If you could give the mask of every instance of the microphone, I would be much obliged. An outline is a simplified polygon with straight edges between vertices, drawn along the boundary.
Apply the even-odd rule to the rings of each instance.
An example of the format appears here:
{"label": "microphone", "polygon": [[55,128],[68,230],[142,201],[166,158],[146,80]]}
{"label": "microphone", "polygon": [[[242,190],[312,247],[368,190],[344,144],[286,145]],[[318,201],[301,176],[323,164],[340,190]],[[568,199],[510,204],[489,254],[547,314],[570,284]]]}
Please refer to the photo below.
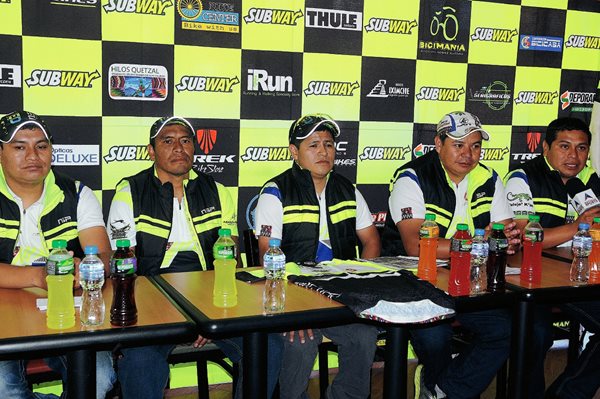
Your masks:
{"label": "microphone", "polygon": [[566,186],[567,191],[571,199],[571,204],[579,215],[592,208],[600,205],[600,201],[595,194],[592,189],[588,189],[579,178],[573,177],[567,181]]}

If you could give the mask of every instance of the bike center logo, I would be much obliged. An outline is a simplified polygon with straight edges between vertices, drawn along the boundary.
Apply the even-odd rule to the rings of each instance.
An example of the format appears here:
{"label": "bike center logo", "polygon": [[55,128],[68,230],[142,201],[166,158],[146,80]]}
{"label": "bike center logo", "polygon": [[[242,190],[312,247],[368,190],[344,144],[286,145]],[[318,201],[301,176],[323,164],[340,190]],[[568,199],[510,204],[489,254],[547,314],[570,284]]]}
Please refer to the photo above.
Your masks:
{"label": "bike center logo", "polygon": [[411,152],[411,148],[409,146],[401,147],[389,147],[369,146],[364,148],[362,153],[358,156],[361,161],[373,160],[371,161],[399,160],[405,160],[407,156],[409,156]]}
{"label": "bike center logo", "polygon": [[498,111],[504,109],[511,100],[511,91],[506,83],[500,80],[496,80],[476,90],[469,89],[469,97],[468,101],[481,102],[487,105],[491,110]]}
{"label": "bike center logo", "polygon": [[205,173],[223,173],[225,169],[224,164],[231,164],[235,163],[235,154],[211,154],[212,151],[217,141],[218,133],[218,129],[196,129],[196,140],[200,149],[201,154],[196,154],[194,157],[194,166],[195,170]]}
{"label": "bike center logo", "polygon": [[396,34],[402,34],[407,35],[412,34],[412,30],[418,26],[416,19],[411,21],[406,20],[379,18],[371,17],[368,24],[364,27],[366,32],[378,32]]}
{"label": "bike center logo", "polygon": [[525,153],[512,153],[512,161],[516,161],[522,163],[535,158],[540,155],[540,152],[536,152],[540,146],[542,134],[541,132],[533,132],[531,131],[526,133],[526,147],[529,152]]}
{"label": "bike center logo", "polygon": [[574,35],[570,35],[565,43],[565,47],[581,48],[586,49],[600,49],[600,37],[594,36]]}
{"label": "bike center logo", "polygon": [[306,7],[305,27],[314,28],[332,29],[356,31],[361,31],[362,13],[350,11],[318,8],[310,8]]}
{"label": "bike center logo", "polygon": [[480,161],[503,161],[504,157],[509,151],[508,146],[503,148],[482,148],[481,150]]}
{"label": "bike center logo", "polygon": [[465,92],[464,88],[449,88],[431,87],[425,86],[420,88],[419,92],[416,96],[417,100],[441,101],[454,102],[458,102],[460,98]]}
{"label": "bike center logo", "polygon": [[80,71],[52,70],[35,69],[31,73],[30,77],[24,80],[28,87],[37,86],[62,87],[79,88],[91,88],[94,80],[100,78],[100,73],[96,70],[92,72]]}
{"label": "bike center logo", "polygon": [[146,145],[124,145],[120,146],[113,146],[109,149],[107,154],[103,158],[106,163],[109,163],[115,161],[145,161],[150,160],[147,147]]}
{"label": "bike center logo", "polygon": [[232,78],[222,77],[198,76],[191,76],[187,75],[182,77],[179,83],[175,87],[178,92],[185,91],[210,92],[233,93],[233,87],[241,82],[237,76]]}
{"label": "bike center logo", "polygon": [[107,4],[102,7],[106,13],[112,12],[144,14],[149,15],[165,15],[166,8],[174,6],[172,0],[109,0]]}
{"label": "bike center logo", "polygon": [[419,143],[420,144],[417,144],[413,150],[414,157],[418,157],[422,156],[435,149],[435,145]]}
{"label": "bike center logo", "polygon": [[246,162],[249,161],[257,161],[261,162],[268,161],[288,161],[292,159],[291,154],[288,147],[256,147],[252,146],[247,148],[245,153],[241,157],[242,161]]}
{"label": "bike center logo", "polygon": [[575,112],[590,112],[592,109],[594,98],[595,93],[591,92],[575,92],[567,90],[560,95],[561,109],[564,110],[571,106],[573,104],[585,104],[588,106],[582,106],[576,107],[574,106],[571,110]]}
{"label": "bike center logo", "polygon": [[462,55],[467,51],[465,45],[456,41],[459,31],[459,21],[456,15],[456,9],[450,6],[445,6],[440,10],[435,12],[430,23],[429,30],[430,35],[434,40],[429,41],[419,40],[419,49],[423,51],[438,52],[447,54]]}
{"label": "bike center logo", "polygon": [[521,35],[520,34],[519,47],[520,50],[536,51],[540,51],[561,52],[562,50],[563,38],[559,37],[547,36]]}
{"label": "bike center logo", "polygon": [[239,14],[235,9],[234,4],[213,1],[205,2],[206,7],[201,0],[177,0],[177,11],[181,18],[181,29],[233,33],[239,33]]}
{"label": "bike center logo", "polygon": [[279,9],[255,8],[253,7],[248,10],[248,14],[244,18],[245,23],[272,24],[280,25],[297,26],[298,19],[304,16],[303,12],[300,10],[296,11]]}
{"label": "bike center logo", "polygon": [[410,88],[403,85],[403,83],[396,83],[392,86],[387,84],[387,80],[381,78],[366,97],[384,98],[393,97],[401,97],[405,98],[411,95]]}
{"label": "bike center logo", "polygon": [[558,93],[556,91],[552,92],[538,91],[520,91],[514,100],[515,104],[540,105],[550,105],[554,103],[554,99],[558,97]]}
{"label": "bike center logo", "polygon": [[518,35],[517,29],[511,29],[513,30],[496,28],[476,27],[471,37],[471,41],[483,41],[505,43],[512,43],[514,37]]}
{"label": "bike center logo", "polygon": [[305,96],[315,95],[332,96],[353,96],[355,90],[361,87],[357,81],[353,82],[324,81],[310,81],[304,91]]}

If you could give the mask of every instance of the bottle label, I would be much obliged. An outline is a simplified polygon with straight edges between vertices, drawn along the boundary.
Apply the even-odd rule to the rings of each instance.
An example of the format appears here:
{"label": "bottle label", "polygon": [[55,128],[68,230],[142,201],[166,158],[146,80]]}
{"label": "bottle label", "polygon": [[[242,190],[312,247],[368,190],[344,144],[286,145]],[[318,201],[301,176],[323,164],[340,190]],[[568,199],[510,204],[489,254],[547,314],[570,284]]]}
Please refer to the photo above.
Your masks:
{"label": "bottle label", "polygon": [[52,275],[59,275],[74,274],[74,262],[72,256],[61,260],[49,259],[47,262],[47,274]]}
{"label": "bottle label", "polygon": [[111,273],[116,273],[126,275],[132,275],[136,273],[137,267],[137,258],[122,258],[120,259],[111,259],[110,270],[111,268]]}
{"label": "bottle label", "polygon": [[496,238],[490,237],[489,240],[489,251],[494,252],[503,252],[507,250],[508,246],[508,239],[504,238]]}
{"label": "bottle label", "polygon": [[420,230],[419,231],[420,238],[438,238],[439,236],[439,227],[437,226],[421,226]]}
{"label": "bottle label", "polygon": [[525,230],[525,232],[523,240],[526,241],[533,243],[539,242],[543,242],[544,236],[543,230]]}
{"label": "bottle label", "polygon": [[451,238],[450,246],[450,250],[453,252],[471,252],[472,246],[472,239],[461,239]]}
{"label": "bottle label", "polygon": [[213,251],[213,255],[215,259],[235,259],[235,246],[217,246],[219,247],[215,247]]}
{"label": "bottle label", "polygon": [[486,242],[480,242],[482,241],[477,242],[473,241],[472,246],[472,250],[471,255],[476,256],[487,257],[488,255],[488,246]]}

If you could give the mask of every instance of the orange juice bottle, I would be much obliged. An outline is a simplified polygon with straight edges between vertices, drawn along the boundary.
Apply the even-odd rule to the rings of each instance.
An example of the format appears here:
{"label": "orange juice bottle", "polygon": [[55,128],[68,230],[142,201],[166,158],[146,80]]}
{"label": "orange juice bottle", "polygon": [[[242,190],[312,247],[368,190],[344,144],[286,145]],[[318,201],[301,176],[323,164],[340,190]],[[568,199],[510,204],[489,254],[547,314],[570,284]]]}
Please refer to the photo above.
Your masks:
{"label": "orange juice bottle", "polygon": [[600,282],[600,217],[595,217],[592,225],[590,229],[590,234],[593,240],[592,249],[590,256],[589,261],[590,270],[588,283],[596,284]]}
{"label": "orange juice bottle", "polygon": [[420,237],[420,249],[417,276],[422,279],[426,280],[433,283],[437,282],[437,269],[436,258],[439,232],[439,228],[435,220],[435,214],[426,213],[424,223],[421,225],[419,233]]}

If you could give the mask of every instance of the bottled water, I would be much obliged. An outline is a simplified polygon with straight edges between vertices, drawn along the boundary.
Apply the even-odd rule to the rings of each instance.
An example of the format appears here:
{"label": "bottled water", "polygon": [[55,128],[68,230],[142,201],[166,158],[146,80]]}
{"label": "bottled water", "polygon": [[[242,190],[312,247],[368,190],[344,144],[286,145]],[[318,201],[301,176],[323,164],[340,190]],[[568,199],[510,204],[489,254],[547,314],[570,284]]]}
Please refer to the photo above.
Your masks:
{"label": "bottled water", "polygon": [[105,310],[105,306],[102,294],[102,287],[104,283],[104,264],[97,255],[98,251],[97,246],[86,246],[85,251],[86,255],[79,265],[80,279],[80,284],[83,289],[83,293],[80,317],[82,325],[98,325],[104,323]]}
{"label": "bottled water", "polygon": [[263,294],[263,308],[266,314],[282,312],[285,306],[285,267],[286,259],[284,254],[280,247],[281,241],[273,238],[269,242],[269,249],[265,252],[263,260],[265,276],[266,277],[265,288]]}
{"label": "bottled water", "polygon": [[484,239],[485,229],[475,229],[475,235],[472,242],[471,257],[471,293],[479,293],[485,291],[486,286],[486,275],[485,271],[489,250],[488,242]]}
{"label": "bottled water", "polygon": [[572,242],[572,251],[574,256],[570,271],[570,280],[576,282],[587,282],[589,277],[589,265],[588,258],[591,252],[592,246],[592,238],[589,232],[589,224],[585,223],[579,223],[579,231],[574,236]]}

